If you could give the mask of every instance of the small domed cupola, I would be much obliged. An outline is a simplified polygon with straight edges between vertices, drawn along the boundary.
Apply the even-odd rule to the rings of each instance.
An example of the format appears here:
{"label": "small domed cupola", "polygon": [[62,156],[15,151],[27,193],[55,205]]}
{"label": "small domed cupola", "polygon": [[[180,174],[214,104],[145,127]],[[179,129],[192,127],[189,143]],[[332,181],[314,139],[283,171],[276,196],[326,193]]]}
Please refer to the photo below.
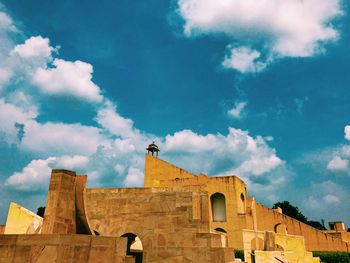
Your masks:
{"label": "small domed cupola", "polygon": [[148,154],[152,154],[152,156],[156,155],[154,156],[158,157],[158,152],[160,151],[158,147],[155,143],[154,140],[146,149],[148,152]]}

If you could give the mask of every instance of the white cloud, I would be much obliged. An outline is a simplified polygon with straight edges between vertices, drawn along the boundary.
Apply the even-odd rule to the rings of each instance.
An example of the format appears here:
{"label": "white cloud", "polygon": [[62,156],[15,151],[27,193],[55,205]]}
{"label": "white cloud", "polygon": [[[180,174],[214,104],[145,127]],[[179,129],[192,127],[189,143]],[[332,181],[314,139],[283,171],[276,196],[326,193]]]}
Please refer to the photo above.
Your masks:
{"label": "white cloud", "polygon": [[255,72],[259,72],[266,68],[266,62],[262,62],[257,60],[262,56],[260,52],[256,50],[252,50],[251,48],[244,46],[241,47],[235,48],[230,48],[229,54],[226,55],[222,64],[225,68],[228,68],[235,69],[242,73]]}
{"label": "white cloud", "polygon": [[128,173],[125,179],[124,184],[124,185],[128,187],[132,186],[135,187],[140,186],[138,187],[143,186],[143,176],[144,178],[143,172],[138,169],[131,167],[130,169],[129,167]]}
{"label": "white cloud", "polygon": [[133,120],[125,118],[118,114],[116,110],[116,106],[111,102],[107,100],[104,104],[98,111],[97,118],[97,122],[104,128],[112,134],[119,136],[123,138],[135,138],[140,136],[140,132],[134,128]]}
{"label": "white cloud", "polygon": [[345,136],[345,140],[346,139],[350,141],[350,125],[346,125],[344,129]]}
{"label": "white cloud", "polygon": [[17,31],[17,29],[13,23],[12,19],[4,12],[0,11],[0,32],[3,31]]}
{"label": "white cloud", "polygon": [[[331,23],[334,18],[342,15],[342,12],[339,0],[325,0],[321,1],[313,0],[306,0],[302,1],[294,0],[263,0],[259,1],[251,0],[219,0],[215,1],[207,0],[178,0],[178,11],[184,20],[184,32],[186,36],[191,37],[201,35],[210,35],[212,34],[228,36],[234,43],[247,46],[263,46],[267,49],[268,55],[276,57],[305,57],[312,56],[322,51],[323,44],[337,39],[338,35],[337,31]],[[249,56],[242,59],[242,63],[235,63],[239,66],[233,67],[245,73],[252,61],[260,56],[259,51],[255,51]]]}
{"label": "white cloud", "polygon": [[280,158],[275,155],[271,155],[266,157],[260,156],[255,157],[257,158],[253,158],[243,162],[239,167],[234,170],[234,174],[240,175],[251,174],[255,176],[263,175],[264,174],[274,169],[283,163]]}
{"label": "white cloud", "polygon": [[283,161],[277,156],[274,149],[270,148],[262,137],[258,136],[254,138],[249,135],[248,132],[233,128],[229,128],[229,132],[226,136],[219,134],[214,134],[200,135],[188,130],[177,132],[173,135],[167,135],[161,149],[163,149],[164,154],[174,160],[183,164],[183,166],[198,172],[204,172],[210,175],[232,175],[236,174],[245,178],[258,177],[264,175],[283,165]]}
{"label": "white cloud", "polygon": [[37,116],[32,112],[26,112],[21,108],[9,103],[5,103],[4,99],[0,98],[0,137],[8,143],[10,144],[18,142],[18,129],[16,124],[23,124],[29,122],[33,118]]}
{"label": "white cloud", "polygon": [[45,160],[32,160],[27,166],[23,168],[22,172],[16,172],[6,180],[5,185],[17,190],[28,191],[36,191],[48,187],[48,183],[52,169],[48,166],[56,160],[52,157]]}
{"label": "white cloud", "polygon": [[54,68],[41,68],[37,69],[33,76],[33,83],[37,85],[45,93],[53,95],[63,95],[72,96],[92,102],[101,102],[103,98],[100,89],[92,80],[93,65],[80,61],[71,62],[60,59],[55,59],[53,62]]}
{"label": "white cloud", "polygon": [[72,170],[81,169],[85,166],[89,160],[86,156],[62,156],[60,157],[50,157],[46,159],[40,159],[32,160],[27,166],[23,168],[21,172],[16,172],[6,179],[5,185],[13,189],[24,191],[34,192],[47,189],[52,169],[58,169],[60,168]]}
{"label": "white cloud", "polygon": [[327,168],[327,169],[333,172],[343,172],[348,170],[349,168],[349,161],[338,156],[336,156],[328,163]]}
{"label": "white cloud", "polygon": [[340,199],[336,196],[332,194],[326,194],[328,195],[324,196],[323,200],[325,201],[327,205],[331,205],[338,204],[340,203]]}
{"label": "white cloud", "polygon": [[118,175],[121,174],[123,174],[125,171],[125,166],[121,164],[119,164],[119,163],[115,165],[114,168],[114,169]]}
{"label": "white cloud", "polygon": [[243,115],[245,107],[246,107],[247,103],[248,102],[236,102],[234,107],[227,112],[229,116],[235,119],[241,119]]}
{"label": "white cloud", "polygon": [[106,142],[99,128],[91,126],[85,126],[78,123],[74,124],[58,123],[46,122],[48,123],[41,124],[35,121],[31,121],[26,123],[25,122],[24,135],[20,146],[23,150],[39,154],[45,156],[55,154],[64,154],[87,155],[94,154],[99,146],[103,146]]}
{"label": "white cloud", "polygon": [[17,55],[25,59],[34,59],[38,58],[49,59],[51,58],[51,54],[55,49],[49,45],[49,40],[48,38],[44,38],[40,36],[36,36],[34,37],[30,37],[29,39],[25,40],[25,44],[20,44],[14,47],[14,48],[11,52],[12,55]]}
{"label": "white cloud", "polygon": [[61,157],[57,159],[56,168],[59,169],[78,170],[85,170],[86,166],[87,167],[89,160],[89,158],[85,156],[79,155],[70,156],[64,155],[66,156],[61,156]]}
{"label": "white cloud", "polygon": [[349,220],[349,216],[348,212],[350,208],[349,202],[342,202],[342,200],[349,200],[350,196],[348,192],[340,185],[332,181],[328,180],[327,181],[317,182],[311,182],[309,187],[304,195],[304,200],[302,204],[304,210],[310,213],[317,214],[319,219],[323,218],[327,221],[342,220]]}
{"label": "white cloud", "polygon": [[0,92],[9,81],[12,76],[12,72],[8,69],[4,69],[0,68]]}

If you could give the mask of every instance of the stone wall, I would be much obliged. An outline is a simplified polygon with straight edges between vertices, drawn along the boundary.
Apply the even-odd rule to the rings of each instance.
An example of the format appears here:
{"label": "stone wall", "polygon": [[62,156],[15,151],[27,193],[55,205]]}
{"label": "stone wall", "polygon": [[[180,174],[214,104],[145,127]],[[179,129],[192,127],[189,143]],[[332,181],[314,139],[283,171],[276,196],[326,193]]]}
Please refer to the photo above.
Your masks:
{"label": "stone wall", "polygon": [[209,233],[209,226],[208,193],[179,191],[179,192],[164,188],[131,188],[129,189],[86,189],[86,209],[91,228],[102,235],[122,236],[124,234],[131,233],[137,235],[141,240],[143,248],[143,257],[145,262],[213,262],[228,262],[233,260],[233,250],[224,247],[220,234]]}
{"label": "stone wall", "polygon": [[203,191],[208,192],[209,198],[212,194],[220,193],[225,196],[226,212],[226,220],[220,221],[213,220],[213,213],[210,201],[210,197],[208,200],[209,216],[209,223],[210,231],[214,231],[219,228],[227,232],[228,243],[230,247],[242,250],[243,248],[242,229],[253,229],[253,221],[247,206],[248,196],[245,183],[239,177],[235,176],[210,177],[204,174],[195,175],[187,172],[184,170],[160,159],[156,157],[146,154],[145,167],[145,185],[158,188],[165,187],[172,188],[177,191],[182,188],[188,191]]}
{"label": "stone wall", "polygon": [[125,255],[127,243],[127,238],[102,237],[83,235],[57,235],[0,235],[0,263],[19,262],[44,263],[96,263],[100,262],[123,263],[128,263],[135,262],[133,258]]}
{"label": "stone wall", "polygon": [[76,173],[71,171],[65,170],[52,170],[48,194],[47,198],[45,211],[43,224],[41,234],[76,234],[76,204],[75,200],[76,186]]}
{"label": "stone wall", "polygon": [[288,234],[293,235],[297,235],[304,236],[307,251],[350,251],[349,243],[343,242],[341,239],[327,235],[321,231],[319,231],[312,227],[299,221],[268,208],[260,204],[256,203],[256,212],[257,230],[262,231],[275,231],[275,227],[279,224],[285,224]]}

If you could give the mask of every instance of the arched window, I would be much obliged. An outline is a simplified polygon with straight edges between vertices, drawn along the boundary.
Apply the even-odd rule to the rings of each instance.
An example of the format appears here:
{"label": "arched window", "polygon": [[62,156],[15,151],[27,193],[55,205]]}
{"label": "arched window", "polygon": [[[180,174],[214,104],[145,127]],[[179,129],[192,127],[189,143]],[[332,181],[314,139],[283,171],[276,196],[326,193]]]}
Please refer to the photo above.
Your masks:
{"label": "arched window", "polygon": [[245,212],[245,197],[243,193],[242,194],[241,192],[240,197],[238,201],[238,213],[240,214],[244,214]]}
{"label": "arched window", "polygon": [[223,194],[219,193],[215,193],[210,197],[211,201],[212,215],[213,221],[226,221],[226,208],[225,197]]}
{"label": "arched window", "polygon": [[126,254],[129,255],[134,256],[135,258],[135,263],[142,263],[143,253],[143,248],[142,243],[139,237],[136,235],[132,233],[126,233],[121,236],[122,237],[127,237],[127,249]]}
{"label": "arched window", "polygon": [[275,234],[276,233],[283,234],[287,234],[287,228],[285,224],[279,223],[280,224],[276,224],[274,227]]}

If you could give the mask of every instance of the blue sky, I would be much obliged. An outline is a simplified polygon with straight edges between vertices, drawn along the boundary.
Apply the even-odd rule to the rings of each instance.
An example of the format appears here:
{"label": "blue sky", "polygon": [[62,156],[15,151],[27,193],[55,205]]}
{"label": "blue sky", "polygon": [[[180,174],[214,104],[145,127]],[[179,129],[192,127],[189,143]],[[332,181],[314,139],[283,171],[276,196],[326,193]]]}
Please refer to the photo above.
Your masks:
{"label": "blue sky", "polygon": [[50,169],[65,168],[89,174],[89,187],[109,187],[142,186],[145,147],[154,139],[160,146],[162,158],[197,173],[202,172],[212,175],[237,174],[247,182],[249,193],[262,203],[271,206],[275,201],[289,200],[300,208],[309,219],[344,220],[350,227],[350,162],[350,91],[350,54],[348,50],[350,42],[350,22],[347,2],[338,0],[303,0],[265,0],[258,3],[252,0],[211,1],[207,0],[137,1],[84,1],[10,1],[0,1],[0,177],[3,182],[1,186],[0,221],[4,223],[9,201],[15,201],[32,210],[45,205]]}

